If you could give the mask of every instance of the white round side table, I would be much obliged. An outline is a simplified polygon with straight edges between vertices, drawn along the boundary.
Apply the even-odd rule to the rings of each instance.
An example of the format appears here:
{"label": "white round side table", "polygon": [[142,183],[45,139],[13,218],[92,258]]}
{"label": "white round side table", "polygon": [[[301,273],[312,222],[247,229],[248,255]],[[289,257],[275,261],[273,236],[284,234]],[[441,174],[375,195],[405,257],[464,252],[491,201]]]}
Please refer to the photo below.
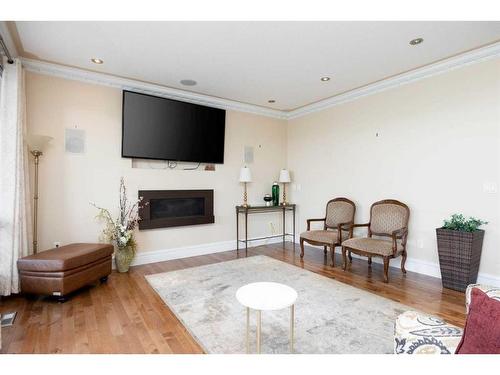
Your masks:
{"label": "white round side table", "polygon": [[261,312],[264,311],[278,310],[290,307],[290,350],[293,354],[294,338],[294,305],[298,296],[297,292],[292,288],[283,284],[272,282],[258,282],[245,285],[239,288],[236,293],[236,297],[240,304],[246,307],[247,312],[246,333],[246,349],[248,354],[250,350],[249,336],[250,314],[250,309],[257,310],[257,353],[261,352]]}

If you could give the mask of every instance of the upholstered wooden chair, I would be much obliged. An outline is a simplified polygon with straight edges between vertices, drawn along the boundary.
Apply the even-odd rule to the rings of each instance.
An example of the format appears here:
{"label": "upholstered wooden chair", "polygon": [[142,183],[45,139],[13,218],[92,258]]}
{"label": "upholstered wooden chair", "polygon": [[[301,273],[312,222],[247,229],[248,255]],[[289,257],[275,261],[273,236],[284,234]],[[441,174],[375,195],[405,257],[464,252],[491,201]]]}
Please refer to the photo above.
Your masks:
{"label": "upholstered wooden chair", "polygon": [[[349,252],[368,257],[368,264],[371,265],[373,256],[383,257],[384,266],[384,282],[388,282],[389,259],[402,255],[401,268],[402,272],[406,274],[405,265],[407,255],[406,248],[406,244],[408,232],[408,224],[410,211],[407,205],[396,200],[383,200],[373,203],[370,210],[370,222],[365,224],[354,224],[342,226],[343,229],[350,229],[349,239],[342,241],[343,270],[347,269],[347,258],[346,253]],[[368,231],[368,237],[359,237],[353,238],[353,229],[357,227],[367,227]],[[383,237],[391,238],[388,240]]]}
{"label": "upholstered wooden chair", "polygon": [[[355,205],[352,201],[346,198],[336,198],[331,200],[327,203],[325,217],[317,219],[307,219],[307,231],[300,234],[300,242],[301,250],[300,257],[304,258],[304,242],[314,245],[323,246],[325,254],[327,253],[327,247],[331,248],[332,266],[334,266],[334,257],[335,247],[340,245],[343,239],[349,238],[349,227],[345,230],[341,230],[341,227],[354,224]],[[311,230],[311,222],[324,222],[323,230]]]}

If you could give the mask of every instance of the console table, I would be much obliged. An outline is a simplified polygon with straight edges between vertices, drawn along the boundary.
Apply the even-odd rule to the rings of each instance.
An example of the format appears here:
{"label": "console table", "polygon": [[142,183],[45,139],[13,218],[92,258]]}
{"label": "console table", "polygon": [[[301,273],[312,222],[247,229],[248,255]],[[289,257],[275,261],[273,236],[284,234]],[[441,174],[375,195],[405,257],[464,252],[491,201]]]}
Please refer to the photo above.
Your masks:
{"label": "console table", "polygon": [[[296,204],[288,204],[286,205],[272,206],[251,206],[245,207],[240,205],[235,207],[236,211],[237,251],[239,251],[239,246],[240,242],[245,243],[245,252],[248,248],[248,242],[258,240],[273,238],[282,237],[283,241],[283,247],[285,244],[285,238],[292,235],[294,248],[295,248],[295,216]],[[283,228],[283,233],[278,235],[268,236],[250,239],[248,239],[248,218],[249,214],[260,213],[267,213],[269,212],[282,212]],[[291,211],[293,218],[293,233],[286,233],[285,227],[286,219],[286,213]],[[240,214],[243,214],[245,219],[245,240],[239,238],[239,220]]]}

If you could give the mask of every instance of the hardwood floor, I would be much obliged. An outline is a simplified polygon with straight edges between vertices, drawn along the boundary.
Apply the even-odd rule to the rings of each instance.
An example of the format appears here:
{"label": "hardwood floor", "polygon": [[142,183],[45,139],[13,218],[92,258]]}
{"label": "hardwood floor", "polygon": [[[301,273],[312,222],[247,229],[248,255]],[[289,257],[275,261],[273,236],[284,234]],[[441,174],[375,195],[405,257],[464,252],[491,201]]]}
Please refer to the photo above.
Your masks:
{"label": "hardwood floor", "polygon": [[[2,353],[203,353],[201,348],[155,292],[147,284],[144,275],[152,274],[230,260],[245,256],[244,250],[238,254],[232,251],[133,267],[128,274],[113,273],[105,284],[87,288],[74,294],[64,305],[49,299],[28,300],[21,296],[15,296],[2,299],[0,303],[0,312],[18,311],[14,326],[2,328]],[[299,256],[299,245],[292,252],[292,243],[287,243],[284,250],[280,244],[260,246],[248,250],[248,256],[264,254],[402,303],[419,310],[434,314],[458,326],[463,326],[465,320],[464,293],[443,289],[439,279],[409,272],[404,277],[399,268],[399,260],[394,262],[389,274],[390,284],[383,283],[383,266],[375,263],[369,268],[366,260],[354,259],[350,269],[342,272],[340,255],[336,255],[336,268],[329,267],[330,258],[325,258],[322,249],[307,247],[303,263]]]}

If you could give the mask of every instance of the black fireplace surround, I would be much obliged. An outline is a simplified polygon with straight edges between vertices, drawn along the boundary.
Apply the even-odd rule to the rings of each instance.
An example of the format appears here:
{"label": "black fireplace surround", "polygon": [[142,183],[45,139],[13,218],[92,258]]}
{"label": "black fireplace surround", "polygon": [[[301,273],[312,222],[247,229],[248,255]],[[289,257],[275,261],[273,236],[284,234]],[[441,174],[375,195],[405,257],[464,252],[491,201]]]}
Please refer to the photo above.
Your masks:
{"label": "black fireplace surround", "polygon": [[194,225],[214,223],[213,204],[213,190],[139,190],[138,195],[143,198],[143,207],[138,211],[141,218],[139,222],[139,229],[150,229]]}

